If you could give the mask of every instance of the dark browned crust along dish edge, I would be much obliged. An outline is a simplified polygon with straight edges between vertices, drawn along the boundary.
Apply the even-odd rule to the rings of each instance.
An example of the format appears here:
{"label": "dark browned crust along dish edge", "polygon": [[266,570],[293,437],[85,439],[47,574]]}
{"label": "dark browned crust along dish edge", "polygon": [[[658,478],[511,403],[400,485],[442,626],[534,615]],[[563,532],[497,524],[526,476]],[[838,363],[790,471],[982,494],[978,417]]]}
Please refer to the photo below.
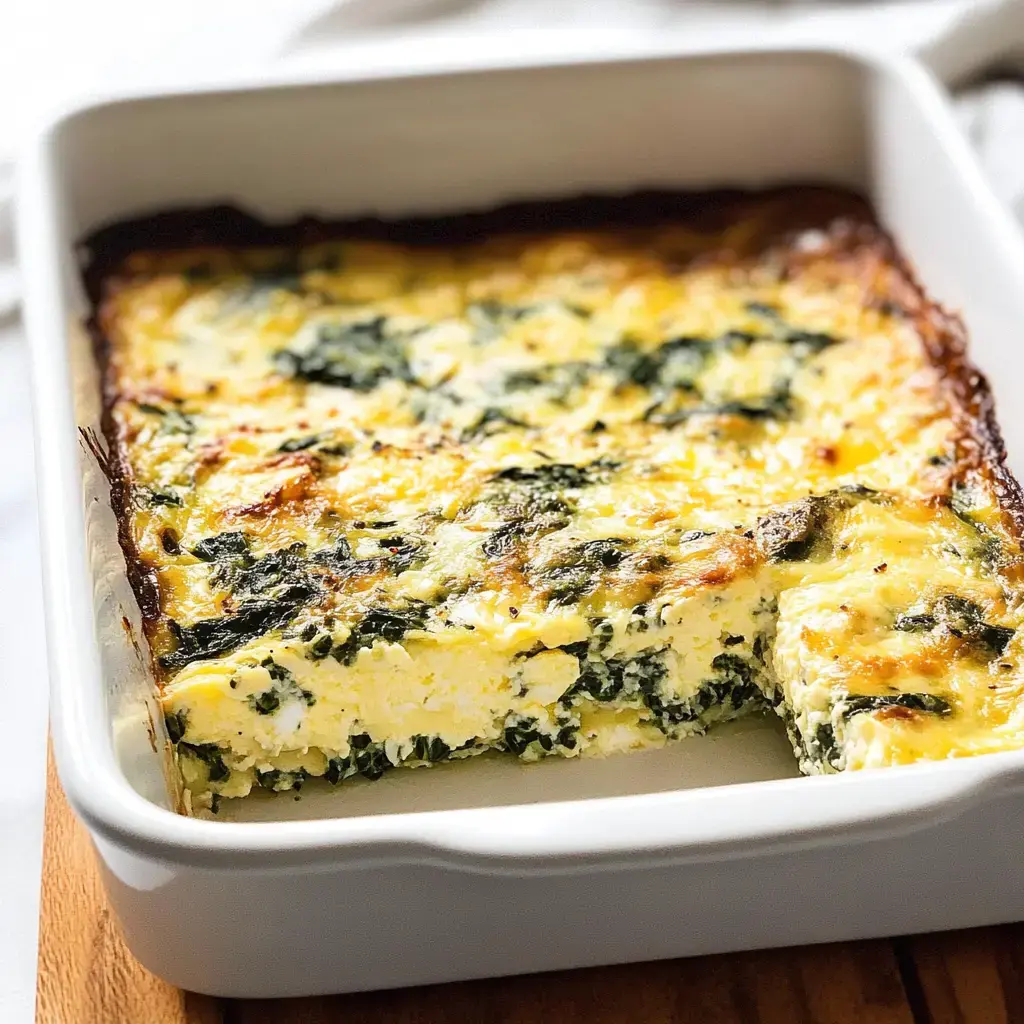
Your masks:
{"label": "dark browned crust along dish edge", "polygon": [[[131,532],[131,470],[113,416],[116,392],[109,355],[111,344],[100,324],[108,285],[131,253],[206,249],[299,248],[338,239],[375,240],[413,246],[470,244],[496,234],[532,234],[563,230],[628,229],[673,222],[713,235],[745,215],[770,213],[749,251],[725,253],[710,246],[706,253],[739,261],[769,249],[783,249],[797,232],[833,225],[828,239],[835,255],[859,263],[888,265],[896,273],[887,275],[885,292],[874,297],[914,321],[930,360],[938,372],[960,432],[950,485],[980,473],[991,478],[1008,534],[1020,545],[1024,532],[1024,492],[1006,465],[1005,449],[988,380],[967,358],[967,333],[961,320],[930,299],[891,237],[878,224],[869,202],[852,191],[814,184],[797,184],[762,190],[651,191],[513,203],[485,211],[393,220],[369,218],[330,221],[307,216],[285,224],[269,223],[231,205],[176,209],[110,224],[91,233],[79,243],[83,280],[91,306],[87,324],[101,376],[102,400],[101,428],[108,446],[106,473],[111,484],[111,500],[129,578],[149,637],[161,614],[155,573],[139,557]],[[156,680],[161,678],[151,647],[151,662]],[[785,256],[797,261],[800,255],[791,250]]]}

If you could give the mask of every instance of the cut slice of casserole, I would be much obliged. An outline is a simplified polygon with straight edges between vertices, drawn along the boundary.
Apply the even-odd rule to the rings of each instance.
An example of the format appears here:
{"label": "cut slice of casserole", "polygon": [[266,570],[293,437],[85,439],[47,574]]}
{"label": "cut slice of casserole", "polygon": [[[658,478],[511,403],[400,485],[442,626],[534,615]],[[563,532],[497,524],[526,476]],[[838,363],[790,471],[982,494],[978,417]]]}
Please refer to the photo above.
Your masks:
{"label": "cut slice of casserole", "polygon": [[[1002,750],[1022,745],[1020,492],[1005,468],[986,383],[966,364],[961,326],[925,297],[863,203],[841,192],[804,188],[754,194],[660,195],[540,204],[444,220],[266,228],[228,211],[173,215],[96,236],[90,284],[95,296],[115,501],[126,558],[146,620],[170,739],[194,807],[261,787],[285,791],[316,775],[333,782],[500,749],[525,758],[602,754],[658,746],[745,713],[773,710],[785,718],[802,771],[816,773]],[[144,250],[150,238],[175,239],[180,247]]]}

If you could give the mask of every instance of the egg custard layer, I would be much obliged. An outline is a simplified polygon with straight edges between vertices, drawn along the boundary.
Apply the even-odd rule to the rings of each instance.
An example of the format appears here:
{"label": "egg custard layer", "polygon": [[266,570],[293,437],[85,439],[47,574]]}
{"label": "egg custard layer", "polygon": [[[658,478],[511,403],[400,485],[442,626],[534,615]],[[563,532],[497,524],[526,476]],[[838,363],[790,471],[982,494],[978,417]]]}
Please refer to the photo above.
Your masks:
{"label": "egg custard layer", "polygon": [[145,615],[169,737],[193,808],[323,775],[331,783],[501,749],[526,760],[653,748],[751,711],[784,717],[802,771],[821,773],[1013,749],[1023,744],[1019,490],[1004,468],[986,385],[964,360],[961,326],[926,298],[861,203],[837,191],[792,188],[762,194],[644,197],[642,218],[628,199],[598,201],[599,223],[569,224],[580,203],[514,211],[503,229],[490,218],[297,230],[291,243],[131,252],[103,277],[98,314],[115,494],[126,558]]}

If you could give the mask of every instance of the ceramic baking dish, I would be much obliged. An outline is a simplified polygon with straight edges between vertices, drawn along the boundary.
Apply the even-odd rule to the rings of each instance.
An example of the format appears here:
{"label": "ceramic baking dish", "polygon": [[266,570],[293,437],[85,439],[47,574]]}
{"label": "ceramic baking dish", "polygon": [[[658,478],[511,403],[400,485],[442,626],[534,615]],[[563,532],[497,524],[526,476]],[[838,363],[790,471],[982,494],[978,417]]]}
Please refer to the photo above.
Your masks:
{"label": "ceramic baking dish", "polygon": [[853,186],[869,194],[931,293],[967,318],[976,362],[991,373],[1013,468],[1024,470],[1024,406],[1014,400],[1024,358],[1016,333],[1024,318],[1024,242],[987,188],[929,75],[913,63],[833,51],[764,49],[658,53],[397,74],[365,70],[328,81],[237,83],[231,88],[119,99],[73,109],[41,131],[21,167],[20,231],[32,342],[55,744],[62,782],[94,839],[130,947],[149,969],[184,988],[235,997],[299,995],[975,925],[1024,917],[1024,752],[818,779],[796,777],[785,738],[768,724],[741,724],[649,754],[527,767],[496,761],[391,776],[336,793],[249,801],[216,821],[173,814],[162,772],[164,735],[151,705],[151,684],[104,479],[89,443],[99,414],[96,374],[85,332],[76,240],[103,223],[177,205],[235,201],[268,218],[459,211],[519,199],[654,187],[751,186],[809,180]]}

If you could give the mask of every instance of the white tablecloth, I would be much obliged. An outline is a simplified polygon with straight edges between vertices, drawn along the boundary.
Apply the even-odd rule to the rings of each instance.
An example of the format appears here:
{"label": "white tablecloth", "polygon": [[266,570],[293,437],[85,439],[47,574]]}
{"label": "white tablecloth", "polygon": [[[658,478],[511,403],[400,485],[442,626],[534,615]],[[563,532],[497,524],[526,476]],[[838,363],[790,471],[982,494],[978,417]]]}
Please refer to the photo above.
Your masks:
{"label": "white tablecloth", "polygon": [[[914,0],[904,3],[713,3],[690,0],[339,0],[178,0],[172,5],[124,0],[6,0],[0,3],[0,438],[0,650],[3,656],[0,689],[5,728],[5,784],[0,787],[0,1023],[19,1024],[33,1019],[45,755],[46,684],[25,353],[17,317],[17,277],[10,249],[8,208],[9,163],[19,139],[46,110],[66,98],[134,83],[171,82],[188,78],[214,81],[232,69],[252,69],[283,60],[299,67],[332,67],[340,60],[404,65],[451,61],[490,46],[552,51],[642,40],[654,31],[662,44],[670,37],[782,36],[795,41],[862,39],[881,48],[922,50],[945,75],[959,76],[988,55],[1024,40],[1024,1]],[[1024,218],[1024,94],[1010,84],[958,99],[958,111],[1001,197]],[[964,25],[961,18],[972,9],[975,23]]]}

